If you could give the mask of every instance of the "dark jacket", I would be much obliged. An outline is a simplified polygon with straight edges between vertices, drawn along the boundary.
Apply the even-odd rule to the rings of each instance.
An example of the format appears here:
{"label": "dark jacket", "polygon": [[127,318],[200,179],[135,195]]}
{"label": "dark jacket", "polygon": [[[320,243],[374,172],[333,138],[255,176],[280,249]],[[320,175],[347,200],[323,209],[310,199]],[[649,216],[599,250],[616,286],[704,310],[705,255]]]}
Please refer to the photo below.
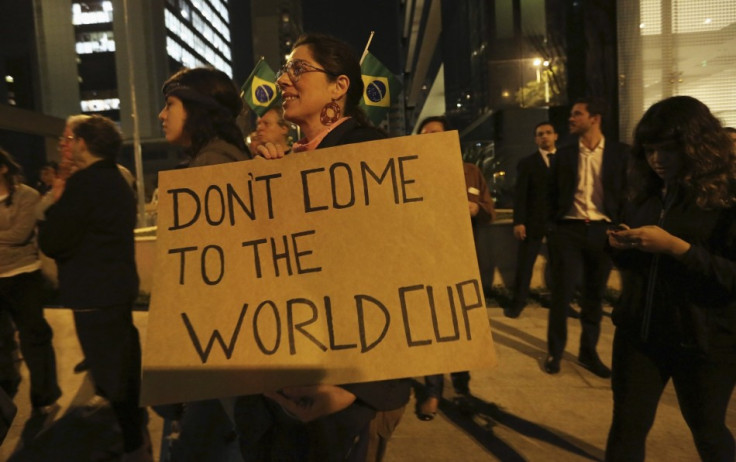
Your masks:
{"label": "dark jacket", "polygon": [[[560,220],[569,212],[573,204],[575,192],[578,185],[578,178],[579,144],[577,138],[574,143],[558,149],[551,167],[550,212],[553,220]],[[606,138],[601,169],[601,176],[603,187],[603,211],[613,222],[618,217],[623,203],[626,177],[626,170],[629,150],[628,146]]]}
{"label": "dark jacket", "polygon": [[58,267],[60,302],[70,308],[97,308],[130,303],[137,297],[139,279],[136,271],[134,241],[134,230],[136,222],[136,206],[132,191],[113,161],[101,160],[75,173],[67,180],[64,192],[58,201],[46,211],[46,220],[40,224],[39,243],[41,250],[47,255],[55,259]]}
{"label": "dark jacket", "polygon": [[680,261],[663,254],[654,254],[633,250],[613,251],[614,262],[621,272],[622,290],[620,299],[614,308],[613,319],[618,328],[628,335],[649,344],[688,349],[710,357],[736,361],[736,209],[716,210],[703,210],[696,205],[693,199],[684,193],[678,193],[663,215],[663,201],[657,196],[640,203],[627,205],[621,220],[632,228],[647,225],[656,225],[691,244],[691,248]]}
{"label": "dark jacket", "polygon": [[528,236],[534,238],[542,238],[547,232],[549,217],[549,189],[550,169],[542,158],[540,152],[536,152],[520,160],[517,166],[518,173],[515,187],[513,221],[514,225],[524,224]]}
{"label": "dark jacket", "polygon": [[237,147],[219,138],[214,138],[200,149],[190,161],[187,167],[196,167],[212,165],[231,162],[241,161],[250,159],[249,155]]}

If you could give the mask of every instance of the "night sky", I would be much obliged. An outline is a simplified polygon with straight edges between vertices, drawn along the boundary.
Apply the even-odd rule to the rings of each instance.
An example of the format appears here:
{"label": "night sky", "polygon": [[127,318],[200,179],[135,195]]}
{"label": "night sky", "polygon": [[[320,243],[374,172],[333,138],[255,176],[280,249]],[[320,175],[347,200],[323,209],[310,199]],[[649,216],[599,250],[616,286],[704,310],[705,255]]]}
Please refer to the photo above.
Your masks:
{"label": "night sky", "polygon": [[402,67],[399,47],[402,24],[400,16],[399,0],[362,0],[340,1],[316,0],[302,0],[302,14],[304,31],[328,33],[338,37],[353,45],[358,54],[362,53],[371,31],[376,31],[370,47],[371,53],[375,56],[395,74],[401,74]]}

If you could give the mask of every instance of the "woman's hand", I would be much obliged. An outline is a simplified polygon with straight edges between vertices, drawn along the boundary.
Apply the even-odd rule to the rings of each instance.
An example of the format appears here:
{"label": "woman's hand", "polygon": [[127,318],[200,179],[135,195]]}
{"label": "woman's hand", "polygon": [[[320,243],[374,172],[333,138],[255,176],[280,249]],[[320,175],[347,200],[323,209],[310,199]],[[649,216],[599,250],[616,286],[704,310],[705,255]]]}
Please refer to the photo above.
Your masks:
{"label": "woman's hand", "polygon": [[472,201],[468,201],[469,206],[469,210],[471,217],[476,217],[480,210],[480,207],[478,203]]}
{"label": "woman's hand", "polygon": [[623,235],[621,233],[630,229],[628,225],[624,224],[620,224],[608,229],[607,232],[609,244],[612,247],[618,249],[628,249],[632,248],[632,243],[634,242],[629,242],[627,238]]}
{"label": "woman's hand", "polygon": [[669,233],[658,226],[650,225],[631,229],[613,230],[609,231],[609,242],[612,247],[622,249],[635,249],[651,253],[661,253],[670,255],[676,258],[681,256],[690,249],[690,244],[683,240]]}
{"label": "woman's hand", "polygon": [[54,200],[54,202],[58,201],[62,195],[65,189],[66,180],[61,178],[57,178],[53,181],[51,191],[50,189],[51,196]]}
{"label": "woman's hand", "polygon": [[341,411],[349,406],[356,400],[356,396],[343,388],[331,385],[316,385],[312,386],[290,387],[275,392],[264,393],[265,396],[275,401],[282,406],[285,411],[303,422],[308,422]]}
{"label": "woman's hand", "polygon": [[266,142],[257,146],[257,154],[267,159],[276,159],[283,158],[286,150],[284,146],[280,144],[276,144],[271,142]]}

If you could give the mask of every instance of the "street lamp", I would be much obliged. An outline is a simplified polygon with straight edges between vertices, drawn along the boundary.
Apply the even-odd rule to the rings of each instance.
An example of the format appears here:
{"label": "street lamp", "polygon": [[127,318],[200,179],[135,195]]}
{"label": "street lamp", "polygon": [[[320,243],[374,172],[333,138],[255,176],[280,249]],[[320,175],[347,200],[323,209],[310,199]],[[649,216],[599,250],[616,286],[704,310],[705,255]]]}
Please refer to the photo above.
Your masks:
{"label": "street lamp", "polygon": [[536,69],[536,75],[537,83],[541,83],[540,68],[542,62],[541,58],[536,58],[533,60],[533,64]]}

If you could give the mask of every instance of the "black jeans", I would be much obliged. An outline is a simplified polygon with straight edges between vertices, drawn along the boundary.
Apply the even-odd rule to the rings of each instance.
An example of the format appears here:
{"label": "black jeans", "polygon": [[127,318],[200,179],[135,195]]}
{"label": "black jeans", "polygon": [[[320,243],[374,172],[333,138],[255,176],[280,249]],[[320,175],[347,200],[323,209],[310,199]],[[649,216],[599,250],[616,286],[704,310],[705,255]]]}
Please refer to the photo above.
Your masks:
{"label": "black jeans", "polygon": [[635,462],[644,460],[646,437],[653,423],[660,396],[668,381],[672,379],[682,414],[692,433],[699,455],[703,461],[731,462],[735,460],[734,440],[725,423],[726,410],[736,382],[736,364],[705,360],[694,351],[671,347],[642,345],[635,333],[628,334],[617,328],[613,346],[612,385],[614,404],[613,418],[606,449],[606,461],[614,462],[618,461]]}
{"label": "black jeans", "polygon": [[[43,316],[43,289],[44,281],[40,270],[29,273],[22,273],[13,277],[0,278],[0,309],[7,310],[10,314],[19,334],[20,348],[30,373],[31,389],[31,404],[35,407],[48,405],[53,403],[62,395],[57,380],[55,355],[52,344],[52,330]],[[2,353],[7,354],[13,350],[4,349]]]}
{"label": "black jeans", "polygon": [[[426,392],[428,398],[431,397],[442,398],[444,383],[444,375],[442,374],[425,376]],[[469,386],[470,376],[469,372],[465,371],[463,372],[454,372],[450,374],[455,392],[459,394],[469,394]]]}
{"label": "black jeans", "polygon": [[580,341],[580,355],[586,359],[597,358],[596,348],[600,332],[600,324],[602,317],[602,301],[612,264],[610,258],[605,250],[608,224],[604,222],[596,222],[586,223],[580,220],[559,222],[548,238],[553,285],[548,325],[548,353],[556,358],[561,358],[567,341],[567,314],[569,306],[574,297],[578,280],[582,278],[581,296],[579,303],[581,310],[580,320],[582,329]]}
{"label": "black jeans", "polygon": [[109,400],[121,428],[126,452],[133,451],[142,445],[144,429],[147,423],[145,410],[139,407],[141,364],[141,351],[139,335],[132,319],[132,308],[129,303],[97,309],[83,310],[74,310],[74,318],[78,337],[91,374],[99,394]]}
{"label": "black jeans", "polygon": [[514,283],[514,291],[512,304],[512,308],[519,311],[525,307],[527,302],[530,284],[533,274],[534,265],[542,245],[543,237],[528,237],[518,244],[517,257],[517,264]]}

